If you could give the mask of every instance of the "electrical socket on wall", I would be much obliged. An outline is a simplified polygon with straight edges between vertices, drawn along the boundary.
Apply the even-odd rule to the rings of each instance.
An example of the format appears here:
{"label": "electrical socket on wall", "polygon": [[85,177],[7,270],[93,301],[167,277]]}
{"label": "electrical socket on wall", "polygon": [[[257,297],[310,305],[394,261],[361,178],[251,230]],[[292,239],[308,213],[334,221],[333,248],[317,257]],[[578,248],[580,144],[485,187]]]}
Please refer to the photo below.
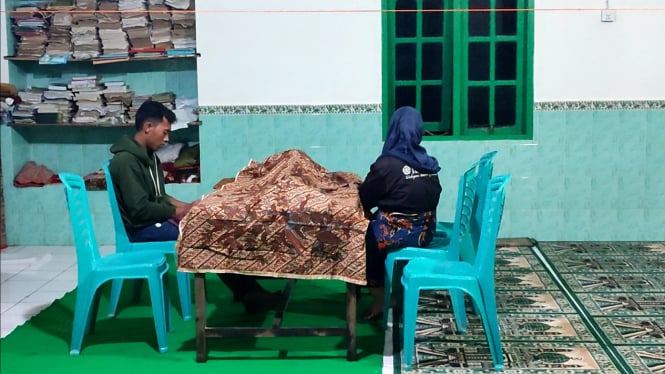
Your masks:
{"label": "electrical socket on wall", "polygon": [[609,9],[605,9],[601,11],[601,22],[614,22],[616,19],[616,10]]}

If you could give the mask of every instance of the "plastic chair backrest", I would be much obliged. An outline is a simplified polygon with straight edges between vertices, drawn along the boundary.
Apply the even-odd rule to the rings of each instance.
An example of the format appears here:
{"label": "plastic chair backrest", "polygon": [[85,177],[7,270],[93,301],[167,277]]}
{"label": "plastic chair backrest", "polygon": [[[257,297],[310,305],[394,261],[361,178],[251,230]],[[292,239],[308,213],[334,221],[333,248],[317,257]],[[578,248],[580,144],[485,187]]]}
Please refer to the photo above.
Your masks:
{"label": "plastic chair backrest", "polygon": [[477,192],[477,198],[475,204],[476,219],[479,223],[482,219],[483,211],[484,211],[485,195],[487,190],[487,186],[492,176],[494,166],[493,161],[498,151],[492,151],[482,155],[478,163]]}
{"label": "plastic chair backrest", "polygon": [[130,248],[130,241],[120,213],[118,202],[109,168],[110,160],[108,160],[103,163],[102,168],[105,175],[107,190],[112,213],[115,235],[115,241],[117,250],[121,252],[125,249]]}
{"label": "plastic chair backrest", "polygon": [[501,223],[505,199],[505,187],[510,179],[510,175],[501,175],[491,179],[488,185],[487,190],[485,206],[481,228],[480,236],[475,244],[477,251],[475,260],[473,265],[477,270],[481,282],[494,282],[494,274],[496,243]]}
{"label": "plastic chair backrest", "polygon": [[101,257],[95,235],[90,210],[87,192],[83,178],[78,175],[67,173],[60,173],[59,178],[64,185],[67,198],[67,202],[76,248],[78,280],[85,280]]}
{"label": "plastic chair backrest", "polygon": [[458,191],[458,196],[455,217],[453,224],[452,236],[448,251],[448,259],[456,261],[460,259],[460,249],[469,229],[471,221],[477,185],[477,178],[478,172],[477,163],[473,163],[460,177]]}

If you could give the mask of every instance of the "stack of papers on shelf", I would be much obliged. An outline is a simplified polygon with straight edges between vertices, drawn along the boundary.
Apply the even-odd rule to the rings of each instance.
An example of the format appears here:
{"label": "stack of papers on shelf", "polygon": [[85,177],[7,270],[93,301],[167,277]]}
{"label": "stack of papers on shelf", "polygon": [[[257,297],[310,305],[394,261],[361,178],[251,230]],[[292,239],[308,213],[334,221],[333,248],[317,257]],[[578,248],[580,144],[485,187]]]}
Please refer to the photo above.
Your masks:
{"label": "stack of papers on shelf", "polygon": [[164,0],[164,4],[165,4],[173,8],[185,10],[190,8],[190,0]]}
{"label": "stack of papers on shelf", "polygon": [[175,49],[192,49],[196,48],[195,14],[193,10],[184,12],[172,12],[172,22],[173,26],[171,40]]}
{"label": "stack of papers on shelf", "polygon": [[100,117],[100,113],[96,111],[91,111],[83,110],[79,109],[76,114],[72,120],[72,123],[77,124],[90,124],[97,123]]}
{"label": "stack of papers on shelf", "polygon": [[110,58],[111,54],[115,58],[121,58],[123,53],[126,58],[129,45],[126,32],[122,29],[122,21],[120,16],[118,2],[116,1],[102,0],[99,4],[99,10],[96,14],[98,23],[97,25],[98,29],[99,37],[101,41],[103,54],[98,57],[103,58]]}
{"label": "stack of papers on shelf", "polygon": [[130,48],[144,48],[153,46],[150,40],[150,35],[148,27],[149,23],[146,0],[119,0],[118,6],[121,12],[122,27],[126,32],[129,39]]}
{"label": "stack of papers on shelf", "polygon": [[148,27],[137,27],[133,28],[125,29],[128,35],[130,41],[131,49],[144,48],[152,48],[153,45],[150,39],[150,33]]}
{"label": "stack of papers on shelf", "polygon": [[68,56],[72,54],[71,37],[71,31],[72,17],[70,13],[65,13],[65,11],[53,14],[49,31],[48,44],[46,48],[45,53],[51,56],[61,56],[63,55]]}
{"label": "stack of papers on shelf", "polygon": [[[68,89],[68,83],[54,83],[49,84],[47,89],[43,93],[44,100],[42,104],[37,106],[37,123],[68,123],[71,119],[73,108],[73,101],[74,95],[72,91]],[[53,112],[57,113],[57,118],[53,119],[53,116],[39,116],[39,114],[48,113],[53,113]]]}
{"label": "stack of papers on shelf", "polygon": [[96,17],[99,24],[121,24],[121,17],[119,11],[119,6],[117,0],[100,0],[98,4],[98,12],[96,13]]}
{"label": "stack of papers on shelf", "polygon": [[36,106],[42,102],[43,96],[43,89],[37,88],[30,88],[18,92],[18,94],[21,99],[21,103],[16,106],[13,112],[14,124],[35,124],[36,120],[35,116],[36,112]]}
{"label": "stack of papers on shelf", "polygon": [[149,9],[150,13],[151,24],[150,35],[151,41],[155,46],[167,49],[171,49],[173,46],[171,42],[171,31],[172,27],[170,11],[167,7],[161,4],[150,5]]}
{"label": "stack of papers on shelf", "polygon": [[97,1],[95,0],[75,0],[75,7],[79,9],[80,10],[95,10],[97,7]]}
{"label": "stack of papers on shelf", "polygon": [[96,1],[92,0],[76,0],[76,12],[72,14],[71,39],[73,46],[73,58],[83,60],[95,58],[100,54],[100,46],[97,31],[97,19],[94,11],[96,8]]}
{"label": "stack of papers on shelf", "polygon": [[34,6],[17,7],[15,11],[21,13],[14,13],[12,17],[13,21],[12,30],[17,39],[15,56],[33,58],[38,58],[44,53],[48,38],[48,22],[42,16],[38,7]]}
{"label": "stack of papers on shelf", "polygon": [[109,81],[104,83],[106,88],[103,91],[104,100],[106,104],[106,117],[115,117],[118,123],[127,123],[129,120],[128,110],[132,103],[133,93],[123,81]]}
{"label": "stack of papers on shelf", "polygon": [[[92,120],[93,116],[95,121],[105,113],[102,96],[103,86],[97,83],[97,76],[78,76],[73,77],[68,87],[72,89],[77,110],[72,119],[73,123],[86,123],[95,122]],[[96,115],[90,114],[96,111]]]}

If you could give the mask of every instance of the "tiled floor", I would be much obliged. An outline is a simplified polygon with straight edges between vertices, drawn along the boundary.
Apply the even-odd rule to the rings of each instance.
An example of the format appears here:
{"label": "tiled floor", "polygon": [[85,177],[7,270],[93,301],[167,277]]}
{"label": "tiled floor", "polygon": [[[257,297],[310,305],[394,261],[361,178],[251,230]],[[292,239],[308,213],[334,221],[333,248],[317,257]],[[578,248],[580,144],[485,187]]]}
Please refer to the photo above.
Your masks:
{"label": "tiled floor", "polygon": [[[68,292],[75,288],[77,278],[76,259],[74,247],[42,246],[17,246],[4,249],[0,253],[1,288],[0,293],[0,312],[1,336],[5,337],[15,329]],[[114,246],[100,247],[101,254],[112,253]]]}

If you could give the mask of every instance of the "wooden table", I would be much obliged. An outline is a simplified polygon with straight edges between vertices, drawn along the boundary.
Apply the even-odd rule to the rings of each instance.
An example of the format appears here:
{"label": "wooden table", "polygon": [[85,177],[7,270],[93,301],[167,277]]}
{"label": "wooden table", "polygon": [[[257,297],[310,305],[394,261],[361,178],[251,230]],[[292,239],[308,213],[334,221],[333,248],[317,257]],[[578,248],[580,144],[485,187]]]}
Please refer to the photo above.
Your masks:
{"label": "wooden table", "polygon": [[280,337],[303,336],[347,336],[347,360],[352,361],[357,360],[356,341],[357,297],[358,285],[347,282],[346,293],[346,325],[335,327],[282,327],[282,320],[290,298],[296,279],[289,279],[283,293],[284,297],[282,302],[276,313],[271,327],[267,328],[261,327],[230,327],[208,326],[206,309],[207,305],[205,285],[205,272],[196,272],[195,277],[196,338],[196,362],[206,362],[208,358],[207,339],[236,336],[257,337]]}

